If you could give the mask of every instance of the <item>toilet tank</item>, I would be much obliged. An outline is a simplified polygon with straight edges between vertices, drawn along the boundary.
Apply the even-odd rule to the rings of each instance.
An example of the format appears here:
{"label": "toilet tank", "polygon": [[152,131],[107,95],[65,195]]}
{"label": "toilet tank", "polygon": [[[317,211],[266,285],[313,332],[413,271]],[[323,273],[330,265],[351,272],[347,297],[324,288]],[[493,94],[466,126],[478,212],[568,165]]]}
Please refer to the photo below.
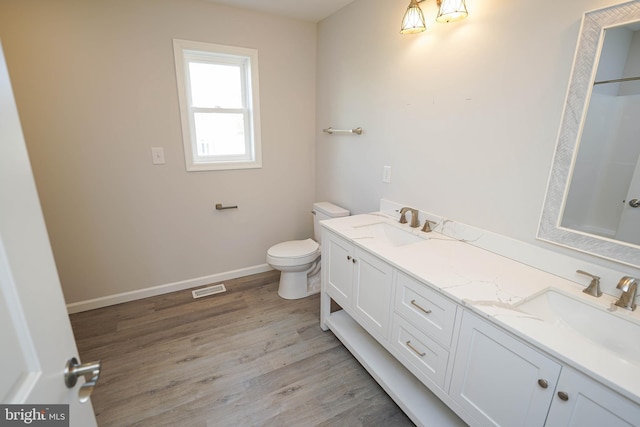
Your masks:
{"label": "toilet tank", "polygon": [[313,204],[314,224],[314,238],[316,242],[321,243],[320,238],[321,231],[319,221],[327,219],[347,216],[350,214],[348,210],[333,204],[329,202],[317,202]]}

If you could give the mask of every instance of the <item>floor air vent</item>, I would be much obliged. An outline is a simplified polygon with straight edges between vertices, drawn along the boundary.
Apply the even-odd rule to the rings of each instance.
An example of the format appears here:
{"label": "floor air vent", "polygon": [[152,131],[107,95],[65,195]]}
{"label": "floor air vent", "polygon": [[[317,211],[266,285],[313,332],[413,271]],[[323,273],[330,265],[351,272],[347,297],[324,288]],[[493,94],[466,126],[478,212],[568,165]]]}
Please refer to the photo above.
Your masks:
{"label": "floor air vent", "polygon": [[195,299],[215,294],[226,292],[226,289],[223,283],[222,284],[216,285],[208,287],[195,290],[192,291],[193,298]]}

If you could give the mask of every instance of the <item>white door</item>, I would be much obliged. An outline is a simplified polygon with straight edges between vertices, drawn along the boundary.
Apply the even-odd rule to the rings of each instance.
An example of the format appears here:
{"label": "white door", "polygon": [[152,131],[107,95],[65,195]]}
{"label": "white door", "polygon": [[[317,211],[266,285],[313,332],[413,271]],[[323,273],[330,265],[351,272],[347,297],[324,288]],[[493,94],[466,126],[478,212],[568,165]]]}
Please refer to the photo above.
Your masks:
{"label": "white door", "polygon": [[640,245],[640,206],[637,206],[637,203],[631,203],[633,200],[640,201],[640,158],[639,156],[629,189],[621,215],[616,234],[616,240],[619,240]]}
{"label": "white door", "polygon": [[[90,401],[83,404],[79,402],[78,395],[83,379],[73,388],[65,386],[64,373],[66,362],[78,354],[67,313],[31,169],[2,49],[0,44],[0,325],[0,404],[27,404],[37,408],[38,416],[60,416],[59,412],[40,407],[40,405],[69,404],[68,420],[71,426],[85,427],[96,426],[96,421]],[[10,417],[19,416],[17,411],[3,409],[0,413],[0,425]],[[38,425],[37,418],[31,425]]]}

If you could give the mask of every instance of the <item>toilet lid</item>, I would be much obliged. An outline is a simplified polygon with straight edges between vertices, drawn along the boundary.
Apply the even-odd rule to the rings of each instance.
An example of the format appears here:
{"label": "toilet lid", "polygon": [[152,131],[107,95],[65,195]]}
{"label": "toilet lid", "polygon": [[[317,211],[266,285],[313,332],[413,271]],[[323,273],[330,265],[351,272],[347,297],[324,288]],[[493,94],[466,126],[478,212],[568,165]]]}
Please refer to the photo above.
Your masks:
{"label": "toilet lid", "polygon": [[297,240],[280,243],[273,246],[268,250],[268,254],[273,257],[290,258],[295,258],[304,257],[316,252],[319,248],[319,244],[312,239],[308,239],[304,240]]}

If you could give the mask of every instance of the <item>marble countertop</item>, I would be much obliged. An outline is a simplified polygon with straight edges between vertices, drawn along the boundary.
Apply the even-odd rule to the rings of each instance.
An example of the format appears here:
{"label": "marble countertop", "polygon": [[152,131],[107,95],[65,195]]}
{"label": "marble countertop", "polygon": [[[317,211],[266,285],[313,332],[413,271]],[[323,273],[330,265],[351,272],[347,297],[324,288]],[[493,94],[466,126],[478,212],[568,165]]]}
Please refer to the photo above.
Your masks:
{"label": "marble countertop", "polygon": [[[578,333],[522,312],[517,305],[551,288],[609,314],[636,323],[640,331],[640,309],[633,312],[613,306],[616,298],[606,294],[596,298],[583,293],[584,286],[453,238],[435,232],[425,233],[397,221],[382,213],[372,213],[333,219],[321,222],[323,226],[382,258],[395,267],[430,286],[456,302],[578,370],[583,372],[640,404],[640,360],[626,360],[614,351],[590,341]],[[385,223],[419,237],[414,243],[394,246],[363,231],[363,226]],[[640,347],[640,334],[628,337],[630,345]]]}

